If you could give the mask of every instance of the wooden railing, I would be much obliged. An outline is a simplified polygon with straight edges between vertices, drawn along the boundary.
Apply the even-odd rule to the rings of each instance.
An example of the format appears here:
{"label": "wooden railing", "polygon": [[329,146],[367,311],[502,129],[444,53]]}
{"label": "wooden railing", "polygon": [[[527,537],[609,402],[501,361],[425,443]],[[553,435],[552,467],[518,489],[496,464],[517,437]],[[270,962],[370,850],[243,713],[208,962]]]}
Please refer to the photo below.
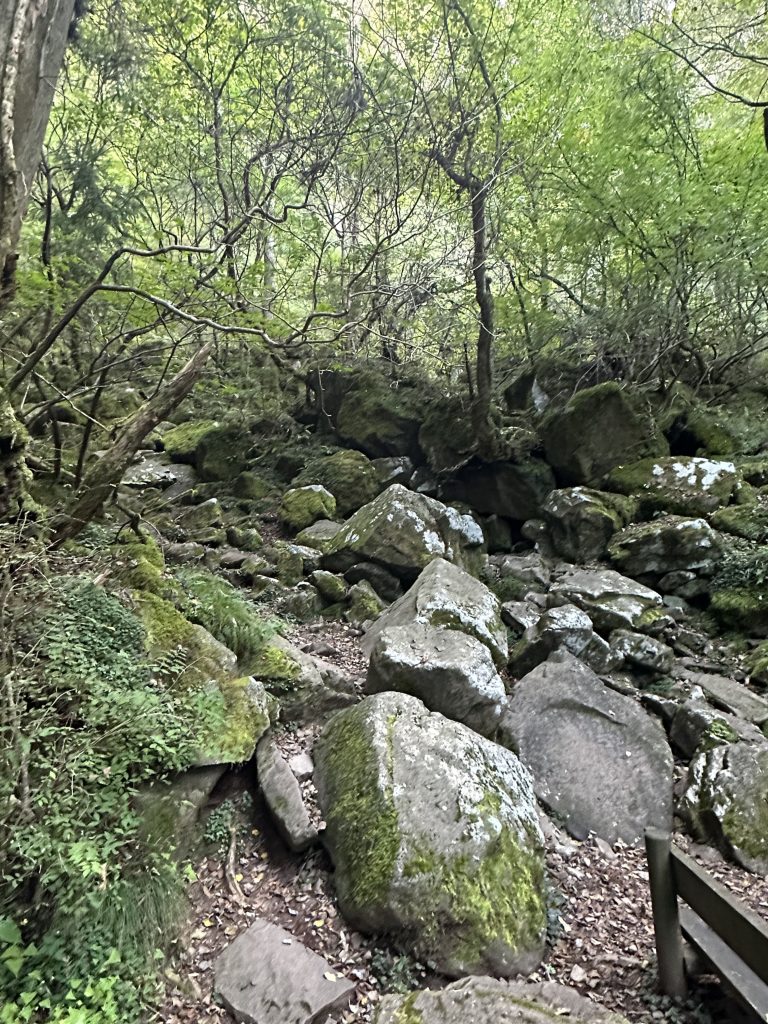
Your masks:
{"label": "wooden railing", "polygon": [[689,857],[673,845],[670,835],[657,829],[647,829],[645,836],[657,953],[660,988],[668,995],[682,998],[688,992],[683,951],[683,937],[698,951],[713,972],[718,974],[741,1003],[764,1022],[768,1021],[768,925]]}

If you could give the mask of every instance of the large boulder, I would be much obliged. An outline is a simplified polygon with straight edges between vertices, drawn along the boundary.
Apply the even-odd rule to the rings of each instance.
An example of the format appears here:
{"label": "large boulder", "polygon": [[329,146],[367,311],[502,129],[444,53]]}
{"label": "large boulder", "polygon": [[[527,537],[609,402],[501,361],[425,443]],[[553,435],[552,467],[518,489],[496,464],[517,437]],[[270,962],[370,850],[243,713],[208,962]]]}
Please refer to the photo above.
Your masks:
{"label": "large boulder", "polygon": [[598,486],[606,473],[620,464],[650,456],[662,456],[668,453],[668,446],[642,401],[615,382],[608,382],[578,392],[562,407],[550,408],[543,418],[540,429],[547,460],[563,484],[584,484]]}
{"label": "large boulder", "polygon": [[472,464],[465,467],[453,478],[442,486],[440,493],[445,499],[464,502],[480,513],[501,515],[507,518],[523,521],[538,516],[542,505],[555,486],[555,480],[551,468],[542,460],[530,459],[520,463],[500,462]]}
{"label": "large boulder", "polygon": [[309,817],[297,779],[270,732],[259,741],[256,753],[258,783],[270,813],[282,837],[292,851],[301,852],[316,842],[318,834]]}
{"label": "large boulder", "polygon": [[672,816],[673,757],[663,729],[633,700],[609,688],[587,667],[569,653],[559,652],[519,681],[513,689],[499,731],[500,740],[515,751],[534,776],[537,796],[575,838],[583,839],[592,831],[610,843],[620,840],[634,842],[648,825],[670,829]]}
{"label": "large boulder", "polygon": [[659,511],[689,517],[705,516],[726,505],[737,495],[742,483],[741,475],[732,462],[713,460],[701,457],[667,457],[663,458],[648,458],[632,463],[627,462],[612,471],[605,482],[607,489],[635,497],[643,514],[649,516]]}
{"label": "large boulder", "polygon": [[348,375],[348,380],[344,382],[344,394],[334,418],[334,425],[340,438],[359,449],[372,458],[395,456],[408,456],[417,460],[421,454],[418,442],[419,429],[424,415],[424,388],[408,381],[393,381],[382,374],[368,371],[356,371]]}
{"label": "large boulder", "polygon": [[471,977],[451,984],[442,989],[417,991],[406,995],[387,995],[379,1002],[374,1018],[374,1024],[551,1024],[562,1017],[572,1024],[627,1024],[626,1019],[581,996],[575,989],[552,982],[510,982],[488,977]]}
{"label": "large boulder", "polygon": [[650,522],[633,524],[614,536],[608,548],[611,560],[624,574],[636,577],[653,576],[660,577],[672,571],[694,571],[701,575],[711,576],[721,555],[721,547],[718,535],[703,518],[689,519],[668,514]]}
{"label": "large boulder", "polygon": [[486,736],[492,737],[498,724],[505,695],[504,685],[495,667],[489,651],[479,640],[453,629],[418,623],[387,628],[380,633],[372,649],[365,687],[367,693],[395,691],[416,696],[430,709],[462,723]]}
{"label": "large boulder", "polygon": [[484,540],[482,530],[471,516],[462,514],[436,500],[394,484],[352,516],[334,538],[324,558],[324,565],[333,571],[347,571],[354,563],[366,561],[380,564],[406,579],[414,579],[423,568],[435,558],[444,558],[465,567],[476,568],[479,564],[479,556]]}
{"label": "large boulder", "polygon": [[508,649],[506,631],[501,621],[500,604],[494,594],[481,582],[457,566],[441,558],[436,558],[427,565],[410,589],[379,617],[363,638],[363,650],[369,655],[382,632],[388,628],[416,623],[447,627],[474,637],[487,647],[499,668],[506,664]]}
{"label": "large boulder", "polygon": [[692,761],[689,769],[683,807],[698,837],[712,841],[728,856],[747,869],[768,876],[768,744],[739,743],[725,743],[700,752]]}
{"label": "large boulder", "polygon": [[548,598],[551,605],[574,604],[588,613],[598,631],[607,634],[613,630],[624,628],[634,630],[646,628],[664,614],[661,596],[654,591],[612,570],[599,570],[577,569],[566,573],[551,587]]}
{"label": "large boulder", "polygon": [[360,704],[333,717],[315,747],[315,779],[320,807],[328,826],[324,838],[334,862],[340,909],[349,922],[364,932],[390,935],[396,944],[449,976],[486,972],[506,977],[531,971],[540,961],[544,947],[546,912],[543,847],[531,777],[514,755],[469,729],[427,710],[419,700],[403,694],[385,693],[365,698]]}
{"label": "large boulder", "polygon": [[631,498],[579,486],[554,490],[548,497],[542,508],[544,519],[547,524],[552,545],[557,554],[569,561],[580,562],[598,560],[604,557],[611,537],[631,521],[637,507]]}
{"label": "large boulder", "polygon": [[[360,451],[342,450],[331,454],[319,456],[310,460],[292,482],[296,488],[308,485],[319,485],[325,488],[335,499],[336,510],[340,516],[346,516],[360,508],[372,500],[380,490],[376,469],[368,458]],[[332,518],[333,512],[329,511],[325,518]]]}

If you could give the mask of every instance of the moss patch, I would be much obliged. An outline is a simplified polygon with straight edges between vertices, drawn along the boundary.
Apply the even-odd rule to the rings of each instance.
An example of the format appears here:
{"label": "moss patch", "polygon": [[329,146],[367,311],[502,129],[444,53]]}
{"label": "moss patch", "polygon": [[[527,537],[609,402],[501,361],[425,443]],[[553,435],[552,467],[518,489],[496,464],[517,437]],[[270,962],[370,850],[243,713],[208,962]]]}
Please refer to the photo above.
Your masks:
{"label": "moss patch", "polygon": [[[334,838],[333,846],[338,851],[343,851],[343,864],[339,865],[345,881],[340,897],[350,909],[363,908],[368,915],[372,908],[385,906],[394,875],[401,842],[397,814],[392,793],[392,765],[390,756],[386,784],[382,785],[379,762],[358,710],[354,709],[336,715],[328,725],[322,739],[324,772],[329,788],[326,817],[329,832]],[[391,752],[394,720],[389,720],[387,742]]]}
{"label": "moss patch", "polygon": [[189,421],[167,431],[163,436],[163,443],[165,450],[174,462],[184,463],[194,465],[198,445],[201,439],[209,432],[219,427],[218,421]]}

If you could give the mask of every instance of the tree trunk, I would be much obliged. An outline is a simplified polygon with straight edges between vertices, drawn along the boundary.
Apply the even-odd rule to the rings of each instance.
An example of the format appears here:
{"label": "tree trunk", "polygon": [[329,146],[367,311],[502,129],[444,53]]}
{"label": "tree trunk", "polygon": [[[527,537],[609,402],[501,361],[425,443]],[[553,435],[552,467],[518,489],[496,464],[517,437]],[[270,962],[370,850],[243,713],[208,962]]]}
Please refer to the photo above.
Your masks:
{"label": "tree trunk", "polygon": [[27,501],[26,482],[29,473],[24,459],[27,433],[24,427],[20,424],[6,395],[0,389],[0,523],[16,520],[24,510]]}
{"label": "tree trunk", "polygon": [[57,525],[51,547],[57,547],[67,540],[77,536],[99,512],[130,464],[141,443],[148,433],[171,413],[189,392],[199,378],[213,346],[212,341],[202,347],[173,379],[169,382],[150,400],[142,405],[131,418],[114,444],[91,468],[76,496],[74,505],[64,520]]}
{"label": "tree trunk", "polygon": [[3,59],[0,65],[0,279],[0,305],[12,287],[15,250],[30,189],[39,160],[57,79],[63,59],[74,10],[74,0],[0,0],[0,53]]}
{"label": "tree trunk", "polygon": [[494,316],[494,303],[487,271],[487,233],[486,202],[487,184],[474,178],[470,185],[473,238],[473,274],[475,286],[475,296],[479,314],[479,329],[476,360],[476,394],[473,406],[473,425],[481,448],[492,443],[493,433],[491,414],[493,379],[493,354],[495,333]]}

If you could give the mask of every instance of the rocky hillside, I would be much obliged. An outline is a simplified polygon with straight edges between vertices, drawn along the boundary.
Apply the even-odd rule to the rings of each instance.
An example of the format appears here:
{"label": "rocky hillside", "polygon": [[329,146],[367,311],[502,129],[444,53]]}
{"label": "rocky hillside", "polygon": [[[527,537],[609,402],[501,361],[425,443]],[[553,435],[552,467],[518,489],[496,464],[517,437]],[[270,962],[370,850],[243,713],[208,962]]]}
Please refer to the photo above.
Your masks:
{"label": "rocky hillside", "polygon": [[[276,424],[225,419],[162,424],[126,474],[107,517],[54,557],[44,572],[33,559],[20,565],[18,598],[27,610],[13,625],[16,657],[40,664],[49,694],[66,685],[76,711],[97,733],[95,679],[139,722],[153,722],[127,758],[129,813],[144,847],[194,859],[236,777],[259,799],[279,847],[312,859],[322,847],[332,867],[332,906],[363,950],[379,942],[422,967],[430,990],[381,1000],[378,1024],[471,1019],[550,1017],[554,1007],[580,1020],[605,1019],[593,1004],[549,983],[500,981],[534,974],[551,954],[561,881],[552,875],[552,849],[595,840],[621,850],[637,843],[647,825],[681,829],[755,876],[768,877],[768,592],[766,582],[768,465],[755,432],[727,430],[690,400],[664,409],[612,382],[562,396],[511,389],[505,422],[491,454],[472,447],[455,401],[358,371],[324,384],[334,401],[312,404]],[[238,1021],[307,1021],[360,1004],[361,979],[279,924],[273,912],[257,917],[242,911],[211,971],[217,997]],[[224,878],[240,908],[260,901],[239,884],[236,823],[231,823]],[[23,906],[42,899],[53,925],[66,910],[39,893],[19,895]],[[95,873],[108,880],[110,868],[95,851]],[[168,728],[186,737],[166,744],[157,734]],[[339,660],[339,639],[360,647]],[[17,860],[29,856],[24,831]]]}

